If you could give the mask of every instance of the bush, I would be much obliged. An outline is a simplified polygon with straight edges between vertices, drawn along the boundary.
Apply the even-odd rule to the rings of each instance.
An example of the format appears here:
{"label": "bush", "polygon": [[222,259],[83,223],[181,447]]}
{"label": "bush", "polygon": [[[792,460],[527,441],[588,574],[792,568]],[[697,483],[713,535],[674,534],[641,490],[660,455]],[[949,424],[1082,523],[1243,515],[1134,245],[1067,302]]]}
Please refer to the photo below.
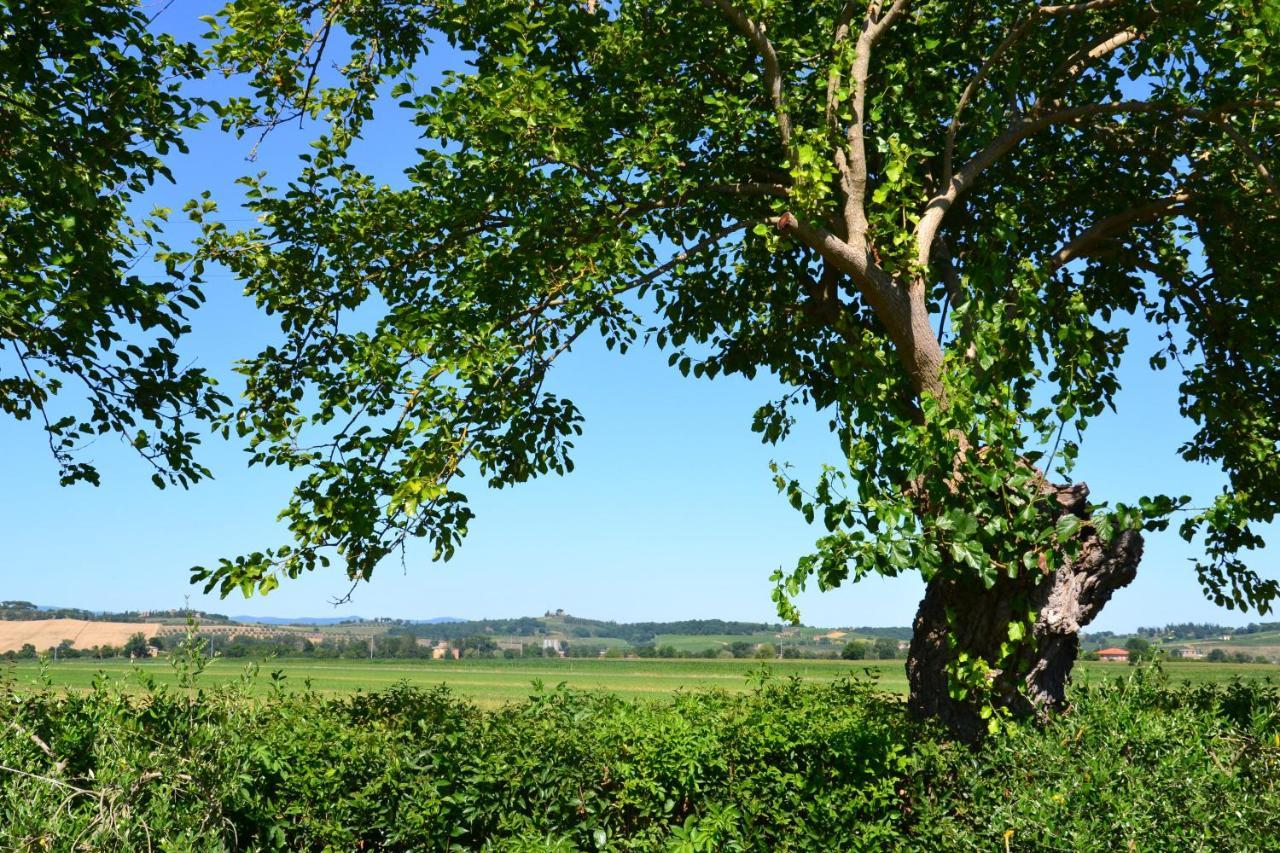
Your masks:
{"label": "bush", "polygon": [[669,702],[627,702],[605,694],[535,688],[530,699],[488,712],[439,690],[404,688],[333,699],[277,687],[268,700],[251,700],[243,685],[209,692],[151,687],[138,696],[102,682],[86,695],[5,691],[0,737],[0,849],[297,849],[926,850],[1004,849],[1088,850],[1261,848],[1280,835],[1280,710],[1271,687],[1170,688],[1142,669],[1126,681],[1076,690],[1074,710],[1044,727],[1012,724],[976,749],[959,746],[906,716],[900,701],[857,679],[817,685],[759,675],[755,691],[679,693]]}

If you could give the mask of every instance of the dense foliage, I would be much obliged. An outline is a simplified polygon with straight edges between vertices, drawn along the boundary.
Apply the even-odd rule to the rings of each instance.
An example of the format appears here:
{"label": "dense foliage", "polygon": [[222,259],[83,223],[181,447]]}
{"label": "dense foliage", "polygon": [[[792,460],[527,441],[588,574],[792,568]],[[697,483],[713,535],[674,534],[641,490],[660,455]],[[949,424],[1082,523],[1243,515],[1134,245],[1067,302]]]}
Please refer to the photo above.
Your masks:
{"label": "dense foliage", "polygon": [[[829,413],[848,469],[825,471],[814,489],[779,475],[795,506],[827,526],[817,559],[804,561],[782,589],[793,592],[812,574],[826,586],[866,573],[969,571],[985,580],[1056,559],[1050,546],[1075,531],[1046,529],[1026,460],[1070,468],[1077,433],[1112,402],[1131,322],[1150,322],[1167,333],[1151,364],[1184,370],[1182,409],[1199,426],[1184,455],[1224,466],[1232,486],[1185,531],[1210,531],[1203,582],[1223,604],[1265,603],[1275,590],[1232,556],[1257,544],[1250,523],[1275,514],[1275,377],[1273,269],[1278,191],[1272,176],[1280,89],[1273,55],[1280,19],[1270,4],[1225,0],[1164,4],[1111,0],[1062,5],[927,3],[640,3],[364,3],[323,14],[310,0],[235,0],[214,24],[215,55],[227,73],[244,72],[254,91],[223,108],[227,128],[269,126],[284,111],[306,112],[330,124],[296,177],[277,187],[253,178],[249,203],[264,225],[235,235],[216,230],[208,247],[280,321],[286,340],[245,363],[250,389],[235,422],[263,463],[295,467],[304,475],[286,512],[297,544],[200,573],[223,590],[305,570],[333,549],[358,579],[411,536],[427,536],[447,557],[471,517],[458,480],[471,470],[496,487],[567,469],[580,413],[543,384],[552,362],[587,333],[621,349],[650,334],[684,373],[775,373],[795,390],[759,412],[756,428],[771,442],[789,432],[789,407],[806,401]],[[380,185],[348,153],[372,114],[377,80],[397,81],[392,94],[429,141],[401,188]],[[471,58],[436,86],[416,88],[410,70],[437,37]],[[315,84],[322,46],[335,31],[352,43],[351,58],[328,88]],[[1162,497],[1108,516],[1107,530],[1166,518],[1178,502]],[[360,305],[377,305],[373,328],[344,321]],[[1237,416],[1229,428],[1208,413],[1226,398]],[[322,401],[313,412],[298,406],[305,392]]]}
{"label": "dense foliage", "polygon": [[8,849],[462,849],[885,850],[1033,849],[1040,850],[1260,850],[1280,835],[1280,700],[1271,686],[1170,688],[1145,670],[1117,682],[1075,691],[1075,710],[1043,729],[1013,724],[976,749],[947,743],[934,728],[909,720],[899,702],[856,680],[816,686],[761,677],[753,693],[679,693],[670,702],[638,703],[536,685],[529,700],[485,712],[440,690],[424,692],[406,687],[336,699],[288,689],[278,675],[270,701],[250,701],[242,686],[206,692],[192,670],[184,669],[181,689],[157,687],[131,696],[104,682],[86,694],[4,692],[0,713],[0,845]]}

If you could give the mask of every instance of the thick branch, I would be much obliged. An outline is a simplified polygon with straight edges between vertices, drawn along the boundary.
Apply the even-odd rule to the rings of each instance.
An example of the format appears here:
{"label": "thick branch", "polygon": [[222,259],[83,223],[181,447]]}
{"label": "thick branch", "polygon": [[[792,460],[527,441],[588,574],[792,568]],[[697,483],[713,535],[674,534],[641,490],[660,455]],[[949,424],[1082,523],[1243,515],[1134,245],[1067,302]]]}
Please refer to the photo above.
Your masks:
{"label": "thick branch", "polygon": [[788,234],[817,253],[836,268],[850,277],[859,291],[875,311],[881,322],[891,329],[904,322],[907,306],[905,298],[890,276],[882,269],[870,262],[866,254],[855,251],[852,246],[819,226],[803,222],[789,213],[770,221],[778,230]]}
{"label": "thick branch", "polygon": [[1115,235],[1135,225],[1175,214],[1184,208],[1193,198],[1192,193],[1180,192],[1144,205],[1113,214],[1098,221],[1073,238],[1050,257],[1049,263],[1050,271],[1055,271],[1072,261],[1088,255],[1096,248]]}
{"label": "thick branch", "polygon": [[876,21],[872,17],[874,10],[869,10],[865,25],[856,45],[854,62],[851,72],[854,88],[852,103],[852,120],[848,129],[846,151],[843,156],[837,154],[837,163],[840,168],[845,199],[845,221],[850,245],[855,252],[866,255],[867,249],[866,233],[868,226],[865,209],[868,170],[866,159],[865,128],[865,104],[872,48],[880,38],[906,9],[909,0],[895,0],[891,7]]}
{"label": "thick branch", "polygon": [[924,303],[924,291],[921,282],[914,282],[910,289],[901,288],[887,272],[869,260],[865,252],[858,252],[849,244],[822,228],[799,221],[789,213],[770,221],[781,231],[790,235],[819,254],[823,259],[850,277],[887,332],[894,345],[895,350],[917,393],[929,393],[939,398],[943,397],[940,373],[942,358],[941,350],[934,337]]}
{"label": "thick branch", "polygon": [[1055,76],[1064,80],[1072,80],[1078,76],[1096,61],[1139,38],[1141,33],[1137,27],[1131,27],[1110,35],[1090,46],[1075,53]]}

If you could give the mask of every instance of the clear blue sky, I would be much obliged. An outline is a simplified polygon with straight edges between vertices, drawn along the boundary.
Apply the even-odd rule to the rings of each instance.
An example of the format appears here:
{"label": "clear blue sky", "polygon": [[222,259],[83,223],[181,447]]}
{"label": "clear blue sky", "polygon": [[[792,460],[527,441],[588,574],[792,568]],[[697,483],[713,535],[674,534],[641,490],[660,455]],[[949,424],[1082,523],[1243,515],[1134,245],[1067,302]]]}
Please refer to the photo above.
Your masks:
{"label": "clear blue sky", "polygon": [[[389,560],[338,614],[414,618],[530,615],[553,607],[595,618],[634,620],[715,617],[774,621],[768,576],[777,566],[791,567],[821,531],[807,526],[775,491],[766,465],[772,459],[795,462],[803,473],[840,460],[822,417],[810,418],[783,448],[763,447],[749,430],[752,411],[777,392],[768,382],[687,380],[666,366],[666,356],[651,346],[621,356],[588,344],[559,363],[550,389],[574,398],[588,418],[572,474],[500,492],[471,492],[478,518],[458,555],[449,564],[432,563],[427,547],[409,547],[405,565]],[[239,446],[210,437],[202,455],[217,477],[186,492],[154,489],[145,466],[113,438],[103,438],[86,453],[103,471],[103,486],[61,488],[43,436],[33,425],[0,418],[0,529],[5,543],[0,597],[98,609],[124,609],[192,606],[236,615],[334,615],[330,600],[348,588],[340,570],[323,571],[284,585],[265,599],[203,597],[187,583],[189,566],[288,541],[274,519],[291,485],[284,472],[247,468]],[[1198,504],[1218,491],[1220,474],[1179,460],[1175,449],[1192,429],[1176,412],[1177,374],[1150,372],[1145,360],[1156,345],[1150,333],[1137,330],[1116,414],[1099,419],[1086,437],[1077,474],[1100,500],[1130,500],[1155,491],[1191,494]],[[1203,599],[1188,560],[1193,552],[1172,531],[1150,534],[1138,581],[1117,595],[1092,628],[1116,630],[1190,620],[1235,624],[1259,618],[1218,609]],[[256,164],[244,161],[253,140],[232,141],[211,128],[192,137],[192,154],[174,163],[178,186],[158,188],[146,202],[174,205],[208,187],[222,201],[225,218],[245,220],[233,182],[237,176],[262,169],[287,177],[307,133],[290,127],[269,138]],[[237,389],[229,364],[272,338],[276,327],[256,311],[229,275],[214,271],[205,289],[211,302],[196,315],[183,351]],[[821,625],[909,625],[923,587],[917,578],[865,582],[800,599],[806,623]],[[402,122],[382,119],[359,149],[361,164],[390,183],[418,143]],[[171,7],[160,22],[181,33],[193,33],[202,2]],[[1257,556],[1257,568],[1275,576],[1275,547]],[[426,78],[455,58],[441,52],[423,72]],[[176,225],[174,239],[190,235]]]}

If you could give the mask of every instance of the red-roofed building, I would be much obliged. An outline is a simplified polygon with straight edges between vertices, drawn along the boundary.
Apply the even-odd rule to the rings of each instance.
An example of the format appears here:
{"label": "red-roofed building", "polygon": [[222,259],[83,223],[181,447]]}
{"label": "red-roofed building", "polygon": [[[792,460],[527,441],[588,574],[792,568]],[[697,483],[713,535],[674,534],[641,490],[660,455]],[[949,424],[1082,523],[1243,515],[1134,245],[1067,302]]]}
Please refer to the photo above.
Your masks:
{"label": "red-roofed building", "polygon": [[1098,656],[1101,661],[1126,662],[1129,660],[1129,650],[1122,648],[1117,648],[1113,647],[1104,649],[1098,650]]}

